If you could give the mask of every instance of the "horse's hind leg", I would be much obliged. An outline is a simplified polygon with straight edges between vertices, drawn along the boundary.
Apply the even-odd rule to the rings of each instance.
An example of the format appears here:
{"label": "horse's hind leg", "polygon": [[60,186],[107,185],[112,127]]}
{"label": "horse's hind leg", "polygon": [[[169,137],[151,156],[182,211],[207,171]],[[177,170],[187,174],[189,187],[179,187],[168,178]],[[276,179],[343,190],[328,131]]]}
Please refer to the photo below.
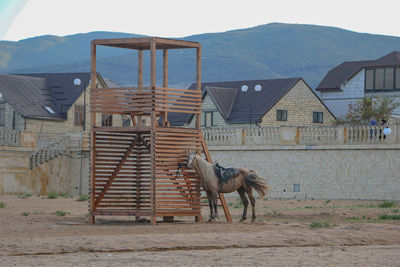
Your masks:
{"label": "horse's hind leg", "polygon": [[242,222],[246,220],[247,213],[248,201],[246,197],[244,188],[242,187],[237,190],[237,192],[238,192],[241,199],[243,203],[243,210],[242,219],[241,217],[240,222]]}
{"label": "horse's hind leg", "polygon": [[246,192],[251,204],[252,208],[252,218],[251,222],[255,222],[256,217],[255,208],[255,200],[252,189],[250,189]]}
{"label": "horse's hind leg", "polygon": [[208,222],[212,222],[214,218],[213,200],[211,192],[207,191],[206,192],[209,204],[210,212],[210,214]]}

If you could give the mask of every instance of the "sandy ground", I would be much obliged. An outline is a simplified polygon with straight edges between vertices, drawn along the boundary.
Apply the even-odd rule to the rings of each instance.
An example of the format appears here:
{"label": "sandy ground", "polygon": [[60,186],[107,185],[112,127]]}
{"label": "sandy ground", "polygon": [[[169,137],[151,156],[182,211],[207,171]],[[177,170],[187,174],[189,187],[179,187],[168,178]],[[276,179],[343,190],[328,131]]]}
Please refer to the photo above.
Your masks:
{"label": "sandy ground", "polygon": [[[98,217],[95,225],[88,224],[88,203],[68,198],[49,199],[33,196],[24,199],[16,196],[0,196],[0,205],[5,202],[5,207],[0,208],[0,266],[166,266],[218,266],[222,265],[235,266],[265,265],[280,266],[400,266],[400,220],[382,220],[377,218],[382,214],[394,215],[399,214],[399,202],[396,207],[380,208],[377,201],[299,200],[257,200],[257,223],[238,223],[242,209],[237,199],[227,199],[235,222],[229,224],[224,221],[221,210],[220,222],[214,224],[193,222],[195,218],[179,218],[173,223],[160,223],[155,226],[145,223],[136,223],[133,218],[113,217]],[[69,212],[64,216],[59,216],[56,211]],[[208,208],[204,207],[203,216],[207,216]],[[310,227],[319,222],[323,227]]]}

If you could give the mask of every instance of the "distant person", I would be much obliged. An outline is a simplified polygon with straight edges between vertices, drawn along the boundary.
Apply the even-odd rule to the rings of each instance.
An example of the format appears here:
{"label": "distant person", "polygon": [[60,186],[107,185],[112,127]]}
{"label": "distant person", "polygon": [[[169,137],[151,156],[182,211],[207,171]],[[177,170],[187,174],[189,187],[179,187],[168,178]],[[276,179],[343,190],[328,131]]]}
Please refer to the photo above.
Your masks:
{"label": "distant person", "polygon": [[[370,117],[369,122],[369,126],[374,127],[372,126],[377,126],[378,124],[376,120],[372,117]],[[375,136],[377,135],[377,131],[375,128],[375,132],[372,128],[370,131],[370,138],[372,139],[375,134]]]}
{"label": "distant person", "polygon": [[384,134],[382,128],[383,130],[386,126],[386,120],[384,119],[382,119],[380,123],[380,126],[382,126],[379,130],[379,139],[380,139],[382,138],[382,134],[383,134],[383,139],[386,139],[386,135]]}

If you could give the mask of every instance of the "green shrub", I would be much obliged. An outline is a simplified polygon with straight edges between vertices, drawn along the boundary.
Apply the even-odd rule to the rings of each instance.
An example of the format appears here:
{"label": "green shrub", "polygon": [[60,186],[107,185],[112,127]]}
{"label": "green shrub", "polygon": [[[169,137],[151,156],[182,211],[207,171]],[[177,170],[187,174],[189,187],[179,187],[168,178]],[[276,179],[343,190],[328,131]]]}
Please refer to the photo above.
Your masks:
{"label": "green shrub", "polygon": [[382,214],[378,216],[379,219],[384,220],[400,220],[400,214],[392,215],[384,214]]}
{"label": "green shrub", "polygon": [[309,225],[311,229],[312,228],[323,228],[330,227],[330,224],[327,222],[319,223],[321,222],[313,222]]}
{"label": "green shrub", "polygon": [[70,214],[70,212],[62,211],[56,211],[56,215],[59,216],[64,216]]}
{"label": "green shrub", "polygon": [[331,200],[326,200],[325,203],[327,204],[331,202]]}
{"label": "green shrub", "polygon": [[393,207],[395,206],[395,202],[391,201],[385,201],[380,203],[379,202],[378,207],[382,208],[386,208]]}
{"label": "green shrub", "polygon": [[21,215],[23,216],[27,216],[31,213],[29,212],[22,212]]}
{"label": "green shrub", "polygon": [[49,193],[47,198],[50,199],[57,199],[58,198],[58,194],[55,192],[51,192]]}
{"label": "green shrub", "polygon": [[69,196],[69,195],[65,193],[61,193],[60,196],[60,197],[64,198],[68,198]]}
{"label": "green shrub", "polygon": [[5,208],[7,204],[4,202],[0,202],[0,208]]}
{"label": "green shrub", "polygon": [[25,193],[27,194],[19,195],[18,198],[24,199],[28,198],[32,196],[33,195],[29,193]]}
{"label": "green shrub", "polygon": [[391,212],[396,213],[400,212],[399,211],[399,209],[395,208],[397,209],[392,209]]}
{"label": "green shrub", "polygon": [[77,200],[78,201],[87,201],[89,199],[88,195],[84,194],[80,196]]}

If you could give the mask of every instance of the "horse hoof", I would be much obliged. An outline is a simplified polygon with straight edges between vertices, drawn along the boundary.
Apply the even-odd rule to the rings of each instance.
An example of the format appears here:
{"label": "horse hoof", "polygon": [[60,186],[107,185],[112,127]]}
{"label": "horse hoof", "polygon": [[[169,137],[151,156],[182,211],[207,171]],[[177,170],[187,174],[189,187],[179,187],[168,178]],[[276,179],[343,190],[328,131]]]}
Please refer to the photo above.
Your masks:
{"label": "horse hoof", "polygon": [[241,218],[239,222],[243,222],[247,219],[246,218],[242,218],[242,220]]}

